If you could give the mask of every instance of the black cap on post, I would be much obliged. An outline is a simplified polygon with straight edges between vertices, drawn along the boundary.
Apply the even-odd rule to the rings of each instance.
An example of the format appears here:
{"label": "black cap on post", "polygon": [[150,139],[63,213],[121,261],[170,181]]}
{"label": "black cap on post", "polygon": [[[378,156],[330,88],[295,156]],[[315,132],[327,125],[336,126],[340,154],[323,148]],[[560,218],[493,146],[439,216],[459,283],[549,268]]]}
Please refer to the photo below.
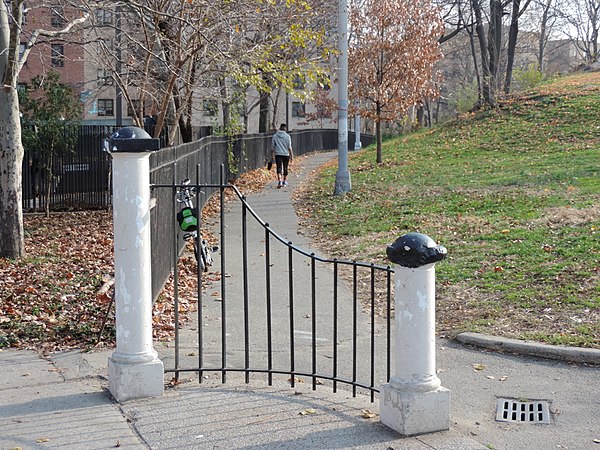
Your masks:
{"label": "black cap on post", "polygon": [[110,142],[110,147],[111,151],[120,152],[144,152],[158,150],[160,149],[160,140],[156,138],[152,138],[144,129],[137,127],[125,127],[116,131],[111,135]]}
{"label": "black cap on post", "polygon": [[435,241],[428,236],[424,234],[412,232],[399,237],[395,242],[387,247],[386,252],[389,260],[401,266],[411,268],[416,268],[443,260],[447,254],[447,249],[441,245],[437,245]]}

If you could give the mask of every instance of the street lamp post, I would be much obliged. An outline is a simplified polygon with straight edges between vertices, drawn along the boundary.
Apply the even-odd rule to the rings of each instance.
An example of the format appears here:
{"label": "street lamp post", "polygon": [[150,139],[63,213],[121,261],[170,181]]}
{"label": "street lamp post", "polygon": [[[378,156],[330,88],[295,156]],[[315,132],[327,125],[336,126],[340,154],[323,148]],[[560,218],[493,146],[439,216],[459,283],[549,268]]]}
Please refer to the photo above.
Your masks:
{"label": "street lamp post", "polygon": [[338,0],[338,44],[339,54],[338,59],[339,63],[338,80],[338,170],[336,175],[334,195],[341,195],[351,190],[351,185],[350,174],[348,168],[348,34],[347,30],[348,16],[348,7],[347,0]]}

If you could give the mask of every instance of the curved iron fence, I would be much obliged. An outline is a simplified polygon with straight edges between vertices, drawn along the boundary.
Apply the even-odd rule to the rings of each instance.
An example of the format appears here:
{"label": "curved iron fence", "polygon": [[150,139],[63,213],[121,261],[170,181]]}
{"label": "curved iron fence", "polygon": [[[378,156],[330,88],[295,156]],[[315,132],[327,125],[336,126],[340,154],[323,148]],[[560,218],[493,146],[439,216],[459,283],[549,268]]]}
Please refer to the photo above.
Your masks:
{"label": "curved iron fence", "polygon": [[[390,381],[392,342],[392,268],[359,262],[325,258],[305,250],[289,241],[263,221],[237,188],[226,183],[224,170],[219,184],[196,184],[198,190],[218,189],[221,200],[220,222],[214,226],[220,233],[220,252],[215,255],[214,271],[208,275],[197,272],[196,299],[185,298],[186,302],[197,301],[196,323],[191,326],[195,331],[181,330],[177,324],[173,355],[164,359],[166,369],[178,380],[182,373],[196,372],[200,383],[211,374],[219,375],[224,384],[228,373],[243,373],[245,382],[249,382],[251,376],[264,375],[271,386],[274,376],[285,375],[292,386],[307,379],[315,390],[319,384],[330,384],[335,393],[339,384],[350,385],[355,396],[358,388],[370,392],[372,401],[381,384]],[[239,210],[240,222],[226,222],[224,196],[229,189],[240,202],[229,203],[226,208]],[[153,189],[172,193],[179,186],[175,184],[153,184]],[[174,291],[174,309],[178,312],[181,299],[177,276]],[[253,240],[260,242],[260,251],[249,252],[249,243]],[[177,267],[177,256],[172,263]],[[180,236],[172,241],[179,242]]]}

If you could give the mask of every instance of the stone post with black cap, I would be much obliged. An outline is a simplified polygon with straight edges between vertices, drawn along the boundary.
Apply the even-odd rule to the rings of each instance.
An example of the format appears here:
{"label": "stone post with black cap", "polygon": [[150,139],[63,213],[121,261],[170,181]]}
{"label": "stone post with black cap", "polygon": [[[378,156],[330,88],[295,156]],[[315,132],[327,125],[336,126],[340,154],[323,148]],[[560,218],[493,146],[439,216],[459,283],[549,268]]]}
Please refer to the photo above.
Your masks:
{"label": "stone post with black cap", "polygon": [[395,348],[395,372],[388,383],[382,387],[382,397],[380,401],[380,416],[382,423],[405,436],[429,433],[449,429],[450,391],[441,386],[441,382],[436,373],[435,356],[435,263],[445,258],[447,251],[444,247],[435,243],[429,236],[419,233],[408,233],[398,238],[394,243],[387,247],[388,258],[395,264],[395,317],[396,325]]}
{"label": "stone post with black cap", "polygon": [[109,358],[109,389],[114,398],[119,402],[137,398],[161,396],[164,390],[164,367],[153,347],[152,334],[151,250],[150,243],[150,191],[149,164],[150,152],[160,148],[159,140],[151,138],[147,132],[137,127],[124,127],[112,134],[109,145],[112,161],[115,286],[116,349]]}

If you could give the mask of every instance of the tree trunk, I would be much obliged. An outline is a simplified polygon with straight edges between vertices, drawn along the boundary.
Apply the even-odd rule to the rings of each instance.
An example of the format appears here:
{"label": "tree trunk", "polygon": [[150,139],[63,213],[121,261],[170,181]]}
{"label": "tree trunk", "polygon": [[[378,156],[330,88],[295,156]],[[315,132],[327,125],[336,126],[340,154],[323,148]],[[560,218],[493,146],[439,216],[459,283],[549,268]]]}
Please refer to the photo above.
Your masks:
{"label": "tree trunk", "polygon": [[509,34],[507,54],[507,64],[504,88],[504,93],[510,93],[511,87],[513,70],[516,48],[518,32],[518,21],[520,13],[520,0],[513,0],[510,29],[509,30]]}
{"label": "tree trunk", "polygon": [[182,143],[187,143],[192,142],[194,138],[193,133],[193,129],[191,119],[193,113],[192,92],[189,93],[189,98],[182,100],[180,90],[176,87],[174,91],[173,99],[175,111],[180,111],[182,102],[185,101],[185,113],[179,113],[177,120]]}
{"label": "tree trunk", "polygon": [[469,39],[471,54],[473,60],[478,90],[478,103],[481,103],[482,97],[483,88],[482,83],[482,79],[480,67],[477,57],[477,52],[475,44],[473,27],[472,26],[466,30],[469,35]]}
{"label": "tree trunk", "polygon": [[416,122],[419,127],[424,127],[424,116],[425,116],[423,103],[420,103],[416,110]]}
{"label": "tree trunk", "polygon": [[16,88],[8,87],[2,87],[0,92],[0,143],[0,257],[13,258],[23,257],[25,253],[22,206],[22,166],[24,151],[21,141],[21,131],[18,100]]}
{"label": "tree trunk", "polygon": [[[280,86],[275,93],[275,95],[271,97],[273,106],[271,118],[271,128],[272,130],[276,130],[279,128],[277,123],[279,106],[279,100],[282,89]],[[289,125],[285,119],[282,121],[286,122],[286,124],[289,128]]]}
{"label": "tree trunk", "polygon": [[381,122],[377,119],[375,123],[376,137],[377,146],[376,155],[376,163],[378,164],[382,164],[383,160],[382,159],[382,137]]}
{"label": "tree trunk", "polygon": [[475,17],[476,28],[475,28],[479,44],[481,59],[482,74],[481,87],[481,106],[490,106],[495,107],[496,104],[495,95],[492,85],[493,82],[490,69],[490,64],[487,41],[485,34],[485,29],[483,23],[481,5],[478,0],[472,0],[472,5]]}
{"label": "tree trunk", "polygon": [[[44,206],[45,217],[49,219],[50,213],[50,205],[53,182],[53,173],[52,169],[54,162],[54,156],[50,153],[49,157],[44,159],[46,159],[46,166],[44,170],[45,175],[44,198],[45,205]],[[51,152],[54,151],[51,148]]]}
{"label": "tree trunk", "polygon": [[502,40],[502,18],[503,8],[500,0],[490,0],[490,15],[488,31],[489,31],[488,44],[490,83],[490,88],[492,89],[491,96],[496,100],[496,93],[499,87],[499,77],[500,55]]}
{"label": "tree trunk", "polygon": [[538,46],[538,53],[537,57],[538,61],[538,69],[542,75],[545,71],[545,52],[547,43],[547,39],[549,20],[549,11],[551,4],[552,0],[547,0],[544,6],[543,13],[541,21],[539,37]]}
{"label": "tree trunk", "polygon": [[223,130],[228,136],[231,132],[230,128],[231,122],[231,103],[229,97],[229,93],[227,87],[226,81],[224,77],[220,76],[218,80],[220,92],[220,96],[222,111],[222,116]]}
{"label": "tree trunk", "polygon": [[259,133],[264,133],[268,132],[269,120],[269,105],[270,107],[269,101],[270,93],[261,92],[260,95],[259,126]]}
{"label": "tree trunk", "polygon": [[193,128],[191,122],[191,116],[186,114],[185,118],[182,114],[179,118],[179,128],[183,144],[184,143],[188,143],[194,140],[193,132]]}

